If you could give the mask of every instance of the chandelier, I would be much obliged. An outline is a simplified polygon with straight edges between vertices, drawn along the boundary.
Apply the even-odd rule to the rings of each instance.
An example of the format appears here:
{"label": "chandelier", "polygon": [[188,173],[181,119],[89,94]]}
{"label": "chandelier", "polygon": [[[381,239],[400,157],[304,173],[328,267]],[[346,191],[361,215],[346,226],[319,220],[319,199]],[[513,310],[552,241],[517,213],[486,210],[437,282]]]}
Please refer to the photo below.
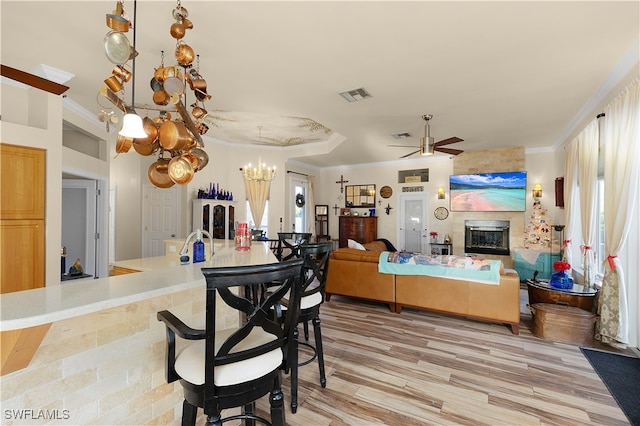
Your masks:
{"label": "chandelier", "polygon": [[258,165],[253,167],[250,163],[243,167],[242,172],[244,177],[249,180],[254,181],[272,181],[275,177],[276,170],[275,166],[271,167],[267,167],[265,163],[262,163],[261,159],[259,156]]}
{"label": "chandelier", "polygon": [[[195,172],[203,169],[208,163],[208,155],[203,149],[204,145],[201,137],[210,129],[205,120],[208,114],[203,103],[211,98],[206,89],[206,82],[199,72],[199,57],[183,39],[187,32],[193,29],[193,23],[188,19],[189,13],[179,0],[171,13],[175,21],[171,26],[169,33],[176,40],[175,55],[176,64],[164,66],[164,51],[161,52],[161,64],[152,74],[150,86],[153,92],[153,105],[139,105],[135,103],[136,57],[138,53],[136,49],[137,0],[134,0],[133,24],[124,10],[124,0],[117,0],[115,11],[106,15],[106,23],[110,30],[104,38],[105,54],[114,67],[110,75],[104,81],[106,87],[101,87],[99,93],[125,114],[122,129],[118,134],[116,142],[116,154],[127,153],[132,146],[138,154],[145,156],[158,155],[158,160],[149,167],[148,178],[156,187],[167,188],[177,184],[185,184],[191,181]],[[136,112],[136,108],[148,111],[158,111],[158,116],[151,118],[147,116],[142,119]],[[187,85],[193,92],[192,112],[187,112]],[[125,100],[125,84],[131,81],[131,104]],[[125,34],[133,28],[133,46]]]}

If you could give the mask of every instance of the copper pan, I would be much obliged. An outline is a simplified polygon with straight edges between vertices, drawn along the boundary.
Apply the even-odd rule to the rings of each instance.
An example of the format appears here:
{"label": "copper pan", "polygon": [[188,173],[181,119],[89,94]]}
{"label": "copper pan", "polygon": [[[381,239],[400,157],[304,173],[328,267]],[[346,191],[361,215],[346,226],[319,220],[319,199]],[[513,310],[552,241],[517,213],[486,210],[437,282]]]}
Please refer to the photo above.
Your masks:
{"label": "copper pan", "polygon": [[153,143],[158,137],[159,132],[157,127],[153,120],[148,117],[144,117],[143,122],[143,127],[145,132],[148,136],[145,138],[139,138],[135,139],[134,143],[141,145],[149,145]]}
{"label": "copper pan", "polygon": [[118,135],[116,141],[116,153],[125,153],[129,151],[131,147],[133,142],[133,138],[129,137],[125,137],[120,135]]}
{"label": "copper pan", "polygon": [[153,102],[157,105],[168,105],[170,98],[169,94],[163,90],[158,90],[153,93]]}
{"label": "copper pan", "polygon": [[209,157],[207,153],[202,149],[198,148],[191,148],[190,153],[197,156],[198,158],[198,170],[202,170],[208,163],[209,161]]}
{"label": "copper pan", "polygon": [[155,162],[151,164],[148,170],[148,177],[150,182],[155,186],[161,188],[169,188],[175,184],[171,179],[168,174],[168,169],[169,159],[160,159]]}
{"label": "copper pan", "polygon": [[175,57],[179,64],[185,67],[191,65],[195,57],[194,50],[187,44],[181,41],[176,48],[175,53]]}
{"label": "copper pan", "polygon": [[181,185],[189,183],[192,179],[194,174],[194,169],[191,161],[183,156],[176,156],[171,159],[168,165],[168,174],[171,180],[176,183]]}
{"label": "copper pan", "polygon": [[130,24],[128,20],[121,16],[113,14],[106,14],[106,22],[107,26],[113,30],[121,32],[128,32]]}
{"label": "copper pan", "polygon": [[159,135],[160,143],[163,148],[170,151],[177,150],[182,150],[193,138],[188,131],[186,127],[182,122],[174,121],[166,121],[160,126]]}
{"label": "copper pan", "polygon": [[137,143],[137,140],[133,142],[133,147],[135,151],[139,154],[143,156],[149,156],[156,152],[159,149],[160,145],[158,140],[156,139],[153,143],[145,145],[140,145],[142,144]]}

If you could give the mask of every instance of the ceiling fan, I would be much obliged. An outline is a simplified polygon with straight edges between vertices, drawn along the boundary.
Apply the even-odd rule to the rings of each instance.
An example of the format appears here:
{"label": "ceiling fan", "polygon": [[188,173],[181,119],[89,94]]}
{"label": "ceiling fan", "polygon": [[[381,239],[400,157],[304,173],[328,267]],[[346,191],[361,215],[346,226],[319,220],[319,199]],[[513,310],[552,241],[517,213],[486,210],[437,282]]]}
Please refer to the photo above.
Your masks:
{"label": "ceiling fan", "polygon": [[[405,158],[418,153],[423,156],[433,155],[435,151],[446,153],[446,154],[457,155],[465,151],[448,148],[443,148],[442,146],[462,141],[464,140],[457,137],[451,137],[434,143],[434,138],[430,136],[430,129],[429,122],[434,116],[430,114],[422,115],[422,119],[426,121],[425,128],[425,136],[420,139],[420,144],[417,150],[398,158]],[[395,147],[416,148],[416,145],[387,145],[391,147]]]}

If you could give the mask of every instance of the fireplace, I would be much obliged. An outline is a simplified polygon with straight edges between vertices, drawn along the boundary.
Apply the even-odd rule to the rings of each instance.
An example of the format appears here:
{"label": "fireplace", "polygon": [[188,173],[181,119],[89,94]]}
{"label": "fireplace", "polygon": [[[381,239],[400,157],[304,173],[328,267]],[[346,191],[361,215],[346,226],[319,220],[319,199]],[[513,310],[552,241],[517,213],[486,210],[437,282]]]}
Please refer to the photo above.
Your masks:
{"label": "fireplace", "polygon": [[509,242],[509,232],[510,222],[503,220],[465,220],[465,254],[481,254],[510,255]]}

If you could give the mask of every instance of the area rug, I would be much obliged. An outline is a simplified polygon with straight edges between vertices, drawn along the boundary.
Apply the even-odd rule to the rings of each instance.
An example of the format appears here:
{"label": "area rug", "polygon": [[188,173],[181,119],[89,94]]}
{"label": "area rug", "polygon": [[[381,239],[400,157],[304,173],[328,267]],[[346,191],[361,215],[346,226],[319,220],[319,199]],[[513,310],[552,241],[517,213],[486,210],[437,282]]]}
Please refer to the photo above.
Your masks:
{"label": "area rug", "polygon": [[629,356],[615,354],[597,350],[592,350],[585,348],[580,348],[587,359],[603,381],[618,404],[633,426],[640,426],[640,358],[636,358]]}

